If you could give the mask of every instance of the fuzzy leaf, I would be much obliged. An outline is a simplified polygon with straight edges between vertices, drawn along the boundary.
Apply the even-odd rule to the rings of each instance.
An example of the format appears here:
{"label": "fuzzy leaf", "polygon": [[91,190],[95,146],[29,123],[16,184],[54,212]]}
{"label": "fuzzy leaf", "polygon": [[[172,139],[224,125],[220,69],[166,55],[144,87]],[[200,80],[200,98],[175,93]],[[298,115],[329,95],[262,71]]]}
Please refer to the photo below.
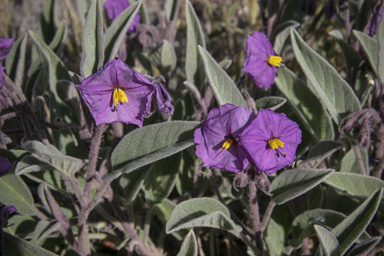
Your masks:
{"label": "fuzzy leaf", "polygon": [[288,21],[283,22],[277,26],[273,33],[273,48],[276,53],[276,54],[280,55],[282,52],[284,45],[286,41],[290,35],[290,32],[291,28],[298,28],[301,24],[296,21],[292,20],[288,20]]}
{"label": "fuzzy leaf", "polygon": [[24,157],[17,163],[16,167],[15,174],[19,175],[23,175],[28,173],[40,171],[45,170],[51,170],[54,168],[53,167],[44,161],[42,161],[38,159],[32,155],[28,155]]}
{"label": "fuzzy leaf", "polygon": [[165,74],[169,72],[174,70],[176,66],[177,58],[174,48],[170,42],[164,39],[163,38],[163,42],[159,45],[152,49],[149,55],[149,58],[151,62],[160,72],[160,73]]}
{"label": "fuzzy leaf", "polygon": [[355,196],[363,197],[367,197],[377,190],[384,188],[384,181],[380,179],[370,176],[363,175],[354,173],[345,173],[335,172],[325,180],[325,183],[341,191],[345,191],[349,194]]}
{"label": "fuzzy leaf", "polygon": [[198,249],[196,237],[193,231],[194,230],[190,230],[188,234],[185,238],[183,242],[180,250],[177,256],[197,256],[198,254]]}
{"label": "fuzzy leaf", "polygon": [[105,63],[113,59],[117,54],[126,34],[128,29],[131,25],[136,15],[139,10],[142,3],[141,1],[137,1],[132,4],[126,9],[122,12],[105,32],[105,43],[104,47],[105,55]]}
{"label": "fuzzy leaf", "polygon": [[210,198],[195,198],[183,202],[177,205],[172,213],[172,214],[166,225],[166,233],[168,234],[182,229],[194,227],[208,227],[226,230],[229,231],[235,231],[239,232],[243,229],[241,227],[236,225],[230,218],[230,214],[227,208],[222,204],[218,201]]}
{"label": "fuzzy leaf", "polygon": [[175,19],[175,14],[177,6],[180,4],[180,0],[166,0],[164,6],[165,4],[165,10],[168,22],[169,22]]}
{"label": "fuzzy leaf", "polygon": [[317,168],[318,165],[326,158],[344,146],[345,145],[341,143],[336,141],[321,141],[312,148],[307,157],[307,159],[299,163],[298,168],[298,169]]}
{"label": "fuzzy leaf", "polygon": [[360,54],[355,51],[353,47],[344,41],[342,33],[338,30],[333,30],[328,33],[335,38],[340,47],[344,58],[348,67],[351,67],[360,63],[361,59]]}
{"label": "fuzzy leaf", "polygon": [[324,180],[332,174],[335,171],[331,169],[307,169],[305,170],[297,169],[295,170],[288,170],[283,172],[274,179],[271,184],[271,194],[273,194],[273,200],[278,204],[282,204],[305,193],[309,190],[313,188]]}
{"label": "fuzzy leaf", "polygon": [[313,225],[321,245],[321,247],[326,255],[329,256],[337,256],[341,255],[340,252],[340,247],[338,242],[335,236],[329,231],[325,228],[321,226],[317,225]]}
{"label": "fuzzy leaf", "polygon": [[377,52],[378,54],[378,46],[377,41],[366,34],[362,32],[353,29],[353,33],[356,38],[359,42],[366,56],[367,57],[372,69],[377,77],[378,77],[377,71],[378,57]]}
{"label": "fuzzy leaf", "polygon": [[275,83],[279,89],[285,96],[305,127],[316,141],[329,140],[334,140],[334,131],[332,121],[325,108],[312,90],[299,78],[290,70],[286,67],[279,69],[278,74],[275,80]]}
{"label": "fuzzy leaf", "polygon": [[123,173],[127,173],[140,167],[174,154],[194,144],[193,138],[194,130],[200,126],[200,122],[174,121],[167,122],[146,126],[140,129],[137,129],[131,132],[124,137],[115,148],[111,156],[111,162],[115,171],[103,177],[106,180],[111,180],[117,178]]}
{"label": "fuzzy leaf", "polygon": [[47,237],[54,232],[56,232],[60,230],[61,228],[61,223],[59,222],[51,222],[43,220],[40,220],[36,226],[35,229],[34,235],[34,239],[35,243],[39,244],[41,240]]}
{"label": "fuzzy leaf", "polygon": [[200,56],[201,56],[205,68],[205,72],[208,78],[210,84],[215,95],[216,99],[220,105],[224,104],[229,103],[233,104],[237,106],[244,105],[245,107],[245,101],[239,90],[233,81],[228,75],[213,58],[202,46],[198,46]]}
{"label": "fuzzy leaf", "polygon": [[204,48],[206,47],[204,36],[199,20],[196,14],[190,1],[186,1],[185,5],[185,9],[187,25],[187,37],[186,56],[185,67],[187,80],[192,83],[196,85],[201,91],[204,87],[206,82],[206,76],[203,67],[203,61],[199,53],[198,48],[199,45]]}
{"label": "fuzzy leaf", "polygon": [[48,251],[45,249],[12,235],[7,233],[3,233],[4,239],[4,255],[18,255],[39,256],[57,256],[57,255],[53,253]]}
{"label": "fuzzy leaf", "polygon": [[377,60],[378,58],[377,68],[377,72],[379,80],[380,80],[382,84],[384,80],[384,19],[381,19],[380,23],[377,29],[377,37],[378,51],[377,56],[378,54]]}
{"label": "fuzzy leaf", "polygon": [[255,100],[257,110],[258,109],[268,109],[275,110],[284,105],[287,100],[285,98],[274,96],[270,96],[268,97],[264,97],[260,99]]}
{"label": "fuzzy leaf", "polygon": [[[339,172],[357,173],[360,174],[360,169],[357,162],[355,153],[353,149],[352,149],[346,153],[338,165],[336,170]],[[360,149],[360,153],[364,164],[365,170],[368,170],[368,153],[365,149],[361,150]]]}
{"label": "fuzzy leaf", "polygon": [[151,168],[152,167],[148,166],[142,168],[137,172],[132,172],[127,174],[123,174],[120,178],[119,181],[119,185],[116,189],[120,192],[118,194],[125,205],[129,205],[130,204],[134,201],[143,185],[144,181],[148,174]]}
{"label": "fuzzy leaf", "polygon": [[103,25],[103,21],[102,4],[100,0],[93,0],[93,1],[88,11],[82,35],[82,56],[80,68],[81,75],[84,79],[95,73],[102,68],[104,59],[104,42]]}
{"label": "fuzzy leaf", "polygon": [[266,245],[268,249],[269,255],[273,256],[277,256],[282,254],[283,249],[284,245],[284,232],[282,228],[272,219],[270,219],[268,223],[267,227],[265,231],[264,238]]}
{"label": "fuzzy leaf", "polygon": [[7,56],[5,64],[6,70],[9,77],[17,86],[21,87],[23,82],[24,71],[25,63],[26,45],[27,41],[26,38],[27,34],[23,34],[17,41],[15,41],[11,49]]}
{"label": "fuzzy leaf", "polygon": [[369,252],[379,243],[382,238],[383,237],[372,237],[372,238],[362,242],[356,245],[348,254],[348,256],[363,256],[368,255]]}
{"label": "fuzzy leaf", "polygon": [[296,58],[311,84],[324,104],[334,121],[339,124],[340,120],[350,114],[361,110],[361,106],[358,99],[352,89],[339,74],[332,65],[329,64],[326,60],[313,50],[305,43],[296,30],[292,29],[291,32],[291,39]]}

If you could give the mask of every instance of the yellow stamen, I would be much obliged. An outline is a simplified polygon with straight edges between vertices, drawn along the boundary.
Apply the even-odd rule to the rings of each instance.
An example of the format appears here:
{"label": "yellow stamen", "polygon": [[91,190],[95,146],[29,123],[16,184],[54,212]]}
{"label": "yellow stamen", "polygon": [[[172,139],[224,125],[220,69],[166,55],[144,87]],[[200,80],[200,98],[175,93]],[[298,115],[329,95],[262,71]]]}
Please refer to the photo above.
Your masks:
{"label": "yellow stamen", "polygon": [[128,103],[128,99],[126,93],[122,90],[120,88],[116,88],[113,93],[113,100],[115,108],[117,106],[119,102],[123,103],[125,103],[123,102]]}
{"label": "yellow stamen", "polygon": [[233,144],[234,140],[230,138],[227,138],[222,145],[221,148],[223,148],[227,149]]}
{"label": "yellow stamen", "polygon": [[278,56],[269,56],[267,59],[268,64],[278,67],[280,67],[280,64],[282,61],[283,60],[282,57]]}
{"label": "yellow stamen", "polygon": [[269,145],[271,149],[278,149],[279,147],[283,148],[284,144],[281,140],[274,138],[275,139],[271,139],[268,141],[268,145]]}

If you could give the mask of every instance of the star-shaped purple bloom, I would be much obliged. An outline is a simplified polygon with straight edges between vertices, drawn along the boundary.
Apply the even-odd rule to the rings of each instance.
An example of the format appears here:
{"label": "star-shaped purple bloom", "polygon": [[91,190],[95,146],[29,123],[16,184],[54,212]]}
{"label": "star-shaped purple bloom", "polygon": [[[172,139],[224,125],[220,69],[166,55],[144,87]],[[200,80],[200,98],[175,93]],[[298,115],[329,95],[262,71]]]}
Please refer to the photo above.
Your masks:
{"label": "star-shaped purple bloom", "polygon": [[282,59],[282,58],[276,55],[268,38],[262,33],[255,31],[253,35],[248,37],[246,45],[247,52],[247,56],[244,62],[244,66],[243,71],[247,73],[247,75],[251,77],[256,85],[260,88],[264,88],[267,90],[274,82],[275,77],[276,79],[278,68]]}
{"label": "star-shaped purple bloom", "polygon": [[97,124],[118,122],[135,124],[142,128],[144,116],[147,111],[153,92],[154,94],[155,88],[150,80],[134,70],[119,59],[114,59],[105,64],[103,69],[83,80],[82,84],[77,86],[84,100],[88,106]]}
{"label": "star-shaped purple bloom", "polygon": [[244,109],[242,106],[235,106],[231,104],[226,104],[217,109],[217,108],[210,111],[206,120],[202,123],[202,127],[196,130],[194,134],[194,139],[197,144],[196,149],[196,155],[204,161],[204,166],[208,166],[211,168],[218,168],[237,173],[243,171],[249,164],[248,155],[247,151],[238,143],[239,134],[249,122],[255,118],[253,111]]}
{"label": "star-shaped purple bloom", "polygon": [[[127,0],[107,0],[105,3],[105,7],[107,10],[108,17],[114,21],[120,14],[122,12],[131,5],[129,1]],[[127,33],[132,33],[136,32],[139,25],[140,17],[139,13],[135,15],[134,20],[131,25],[128,29]]]}
{"label": "star-shaped purple bloom", "polygon": [[14,39],[12,38],[0,38],[0,61],[2,61],[7,55],[11,49],[13,45],[14,41]]}
{"label": "star-shaped purple bloom", "polygon": [[261,109],[254,120],[239,134],[239,143],[246,149],[258,171],[271,174],[284,167],[291,165],[296,157],[295,155],[297,147],[301,142],[302,133],[297,123],[287,118],[285,114],[275,113],[274,111]]}
{"label": "star-shaped purple bloom", "polygon": [[8,159],[4,157],[0,157],[0,177],[1,177],[8,173],[12,167],[13,167],[14,163],[11,164]]}

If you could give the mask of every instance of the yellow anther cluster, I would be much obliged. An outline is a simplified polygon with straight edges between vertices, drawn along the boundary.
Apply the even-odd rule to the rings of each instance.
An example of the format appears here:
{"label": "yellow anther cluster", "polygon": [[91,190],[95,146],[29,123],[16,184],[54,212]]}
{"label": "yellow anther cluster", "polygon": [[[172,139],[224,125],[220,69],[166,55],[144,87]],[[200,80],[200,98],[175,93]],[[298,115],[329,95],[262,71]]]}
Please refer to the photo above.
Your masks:
{"label": "yellow anther cluster", "polygon": [[284,144],[281,140],[274,138],[275,139],[271,139],[268,141],[268,145],[269,145],[271,149],[278,149],[279,147],[283,148]]}
{"label": "yellow anther cluster", "polygon": [[117,106],[119,102],[123,103],[125,103],[123,102],[128,103],[128,99],[126,93],[122,90],[120,88],[116,88],[115,90],[114,88],[113,95],[113,100],[115,108]]}
{"label": "yellow anther cluster", "polygon": [[227,138],[222,145],[221,148],[223,148],[227,149],[233,144],[234,140],[231,138]]}
{"label": "yellow anther cluster", "polygon": [[280,67],[280,64],[282,61],[283,60],[282,57],[278,56],[269,56],[267,59],[268,64],[278,67]]}

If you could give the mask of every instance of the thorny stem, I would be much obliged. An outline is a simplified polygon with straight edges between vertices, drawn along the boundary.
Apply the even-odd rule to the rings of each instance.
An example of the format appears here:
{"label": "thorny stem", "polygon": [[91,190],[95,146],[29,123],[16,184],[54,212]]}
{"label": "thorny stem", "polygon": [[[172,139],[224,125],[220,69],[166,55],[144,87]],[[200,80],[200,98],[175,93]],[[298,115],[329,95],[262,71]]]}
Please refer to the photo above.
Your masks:
{"label": "thorny stem", "polygon": [[260,250],[260,255],[263,256],[263,251],[262,233],[260,229],[260,218],[258,202],[257,197],[257,190],[255,181],[251,180],[248,185],[249,189],[249,199],[250,207],[252,215],[253,227],[255,234],[256,247]]}
{"label": "thorny stem", "polygon": [[366,175],[366,173],[364,165],[362,158],[361,153],[359,149],[358,145],[356,141],[353,141],[352,143],[352,147],[356,157],[356,160],[358,164],[360,173],[363,175]]}

